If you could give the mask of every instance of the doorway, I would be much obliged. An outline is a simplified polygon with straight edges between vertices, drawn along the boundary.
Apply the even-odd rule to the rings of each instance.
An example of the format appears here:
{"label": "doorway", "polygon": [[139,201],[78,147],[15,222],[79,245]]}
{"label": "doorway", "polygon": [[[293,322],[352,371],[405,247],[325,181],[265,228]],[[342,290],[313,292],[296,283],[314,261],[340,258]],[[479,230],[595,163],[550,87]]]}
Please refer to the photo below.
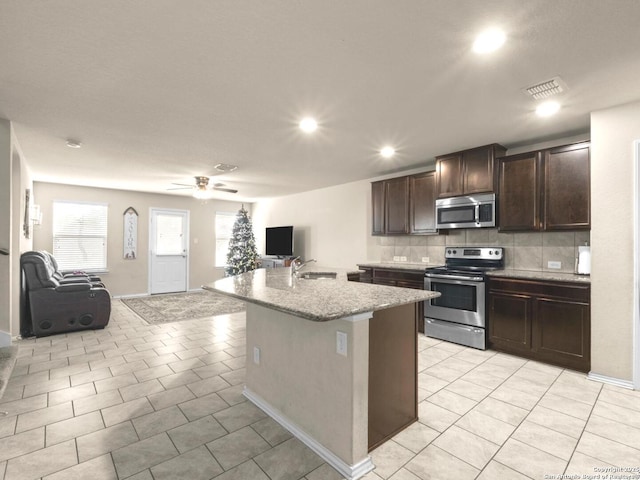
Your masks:
{"label": "doorway", "polygon": [[150,294],[181,292],[187,291],[188,267],[189,221],[189,211],[150,208],[150,223],[149,230],[150,234],[149,289]]}

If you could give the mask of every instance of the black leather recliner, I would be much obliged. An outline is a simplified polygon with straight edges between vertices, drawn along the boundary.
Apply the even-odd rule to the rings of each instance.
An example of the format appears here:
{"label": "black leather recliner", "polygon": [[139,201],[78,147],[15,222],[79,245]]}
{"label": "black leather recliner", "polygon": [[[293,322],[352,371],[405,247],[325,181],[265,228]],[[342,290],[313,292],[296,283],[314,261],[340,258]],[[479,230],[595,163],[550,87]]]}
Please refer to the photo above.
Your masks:
{"label": "black leather recliner", "polygon": [[21,335],[25,337],[34,336],[43,336],[80,330],[104,328],[109,322],[111,307],[110,295],[101,283],[93,283],[86,277],[60,277],[49,257],[47,252],[30,251],[21,254],[21,267],[23,274],[24,311],[21,315]]}
{"label": "black leather recliner", "polygon": [[64,271],[60,270],[57,262],[54,256],[50,253],[44,250],[30,253],[39,253],[45,257],[51,264],[54,270],[53,276],[62,283],[82,282],[87,281],[97,286],[105,287],[100,277],[85,272],[77,271]]}

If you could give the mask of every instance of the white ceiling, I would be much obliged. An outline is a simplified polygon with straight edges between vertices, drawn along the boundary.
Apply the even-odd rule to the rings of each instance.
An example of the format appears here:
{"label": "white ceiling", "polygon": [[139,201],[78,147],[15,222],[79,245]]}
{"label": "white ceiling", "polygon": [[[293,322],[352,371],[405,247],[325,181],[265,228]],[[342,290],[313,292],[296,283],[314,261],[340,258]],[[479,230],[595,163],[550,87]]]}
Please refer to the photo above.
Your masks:
{"label": "white ceiling", "polygon": [[[640,98],[640,0],[609,0],[209,0],[0,0],[0,115],[13,121],[17,137],[35,180],[166,193],[172,182],[191,183],[194,175],[213,175],[215,163],[236,164],[238,171],[215,178],[240,191],[237,195],[219,193],[217,198],[245,200],[288,194],[377,176],[426,164],[436,155],[495,142],[511,147],[589,131],[589,112]],[[522,93],[523,88],[558,75],[568,84],[568,91],[557,98],[565,105],[557,116],[543,120],[532,114],[536,104]],[[509,35],[505,47],[490,56],[478,56],[470,51],[474,36],[487,26],[501,26]],[[303,115],[316,116],[321,128],[313,135],[304,135],[296,126]],[[377,152],[385,144],[393,144],[399,153],[391,160],[382,159]],[[69,149],[65,144],[67,137],[82,141],[82,149]]]}

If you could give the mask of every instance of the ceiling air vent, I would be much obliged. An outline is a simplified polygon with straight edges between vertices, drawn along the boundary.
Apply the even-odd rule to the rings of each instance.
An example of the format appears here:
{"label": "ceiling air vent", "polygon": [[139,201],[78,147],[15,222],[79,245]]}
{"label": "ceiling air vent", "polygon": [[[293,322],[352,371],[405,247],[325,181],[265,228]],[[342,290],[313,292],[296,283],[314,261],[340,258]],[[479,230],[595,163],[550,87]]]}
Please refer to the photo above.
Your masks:
{"label": "ceiling air vent", "polygon": [[551,79],[523,89],[523,92],[536,100],[539,100],[547,98],[551,96],[559,94],[567,90],[567,87],[563,80],[559,77],[555,77]]}

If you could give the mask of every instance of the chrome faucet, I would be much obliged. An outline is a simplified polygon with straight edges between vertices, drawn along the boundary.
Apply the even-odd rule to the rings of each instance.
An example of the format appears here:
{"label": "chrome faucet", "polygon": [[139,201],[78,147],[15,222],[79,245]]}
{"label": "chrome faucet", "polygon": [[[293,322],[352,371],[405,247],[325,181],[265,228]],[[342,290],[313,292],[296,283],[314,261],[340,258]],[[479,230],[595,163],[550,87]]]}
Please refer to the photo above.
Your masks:
{"label": "chrome faucet", "polygon": [[291,275],[294,276],[307,264],[311,262],[316,262],[316,260],[315,259],[311,259],[301,263],[299,263],[300,255],[292,260],[291,261]]}

